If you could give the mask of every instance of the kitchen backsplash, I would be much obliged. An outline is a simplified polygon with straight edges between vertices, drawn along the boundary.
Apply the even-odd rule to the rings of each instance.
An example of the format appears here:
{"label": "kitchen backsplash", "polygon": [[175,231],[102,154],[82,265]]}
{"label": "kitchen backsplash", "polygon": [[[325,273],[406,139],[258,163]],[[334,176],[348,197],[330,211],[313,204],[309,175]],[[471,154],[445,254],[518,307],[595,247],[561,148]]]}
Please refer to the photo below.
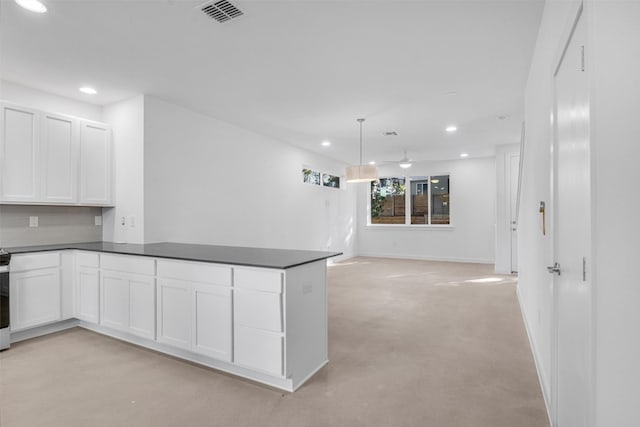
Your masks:
{"label": "kitchen backsplash", "polygon": [[[102,217],[102,207],[51,206],[0,205],[0,247],[27,246],[31,245],[98,241],[102,241],[102,225],[95,225],[95,216]],[[37,217],[38,227],[30,227],[30,217]]]}

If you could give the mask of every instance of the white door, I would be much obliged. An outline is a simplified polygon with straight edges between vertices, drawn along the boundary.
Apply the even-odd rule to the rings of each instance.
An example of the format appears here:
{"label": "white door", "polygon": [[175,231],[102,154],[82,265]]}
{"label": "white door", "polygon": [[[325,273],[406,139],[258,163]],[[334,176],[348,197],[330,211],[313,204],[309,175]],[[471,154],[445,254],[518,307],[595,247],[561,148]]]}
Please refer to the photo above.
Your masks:
{"label": "white door", "polygon": [[518,269],[517,240],[517,206],[518,186],[520,162],[520,154],[509,155],[509,205],[510,207],[509,220],[511,239],[510,238],[511,246],[510,256],[511,264],[511,273],[517,273]]}
{"label": "white door", "polygon": [[42,160],[41,179],[42,197],[43,201],[59,203],[75,203],[77,199],[77,127],[77,123],[75,119],[59,115],[47,113],[43,115],[42,122],[40,144],[40,151]]}
{"label": "white door", "polygon": [[99,303],[100,299],[99,272],[98,268],[89,268],[79,266],[76,278],[77,294],[77,316],[79,319],[98,324],[99,320]]}
{"label": "white door", "polygon": [[579,17],[555,76],[555,97],[556,137],[554,143],[554,223],[553,227],[554,257],[560,268],[560,275],[554,275],[555,322],[556,334],[555,363],[555,391],[554,395],[556,422],[557,427],[580,427],[589,425],[591,400],[591,320],[590,251],[590,179],[589,156],[589,107],[587,74],[584,62],[584,49],[586,38],[584,17]]}
{"label": "white door", "polygon": [[80,203],[86,204],[105,205],[112,203],[112,151],[111,132],[109,127],[103,125],[81,121],[80,138]]}
{"label": "white door", "polygon": [[1,105],[0,121],[0,199],[7,201],[28,202],[38,200],[38,169],[37,165],[38,157],[38,116],[35,110],[17,106]]}

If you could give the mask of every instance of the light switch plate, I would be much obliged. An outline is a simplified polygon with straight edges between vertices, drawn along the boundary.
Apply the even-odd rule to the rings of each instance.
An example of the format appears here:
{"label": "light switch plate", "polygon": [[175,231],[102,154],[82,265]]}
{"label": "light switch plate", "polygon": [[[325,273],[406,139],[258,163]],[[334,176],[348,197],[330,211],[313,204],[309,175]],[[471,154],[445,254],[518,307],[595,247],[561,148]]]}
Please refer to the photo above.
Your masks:
{"label": "light switch plate", "polygon": [[102,216],[95,216],[94,218],[95,226],[101,226],[102,224]]}
{"label": "light switch plate", "polygon": [[38,216],[30,216],[29,219],[29,227],[38,227],[39,225],[39,220]]}

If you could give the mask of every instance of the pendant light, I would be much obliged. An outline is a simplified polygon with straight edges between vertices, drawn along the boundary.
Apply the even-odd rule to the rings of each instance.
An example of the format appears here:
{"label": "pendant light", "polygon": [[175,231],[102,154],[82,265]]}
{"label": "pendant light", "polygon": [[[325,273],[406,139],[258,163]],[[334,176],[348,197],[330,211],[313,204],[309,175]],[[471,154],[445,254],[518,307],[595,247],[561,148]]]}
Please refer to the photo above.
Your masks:
{"label": "pendant light", "polygon": [[363,165],[363,154],[362,129],[365,118],[360,118],[356,120],[360,125],[360,163],[356,166],[348,166],[346,169],[346,181],[351,183],[364,182],[370,182],[378,179],[377,167],[374,165]]}

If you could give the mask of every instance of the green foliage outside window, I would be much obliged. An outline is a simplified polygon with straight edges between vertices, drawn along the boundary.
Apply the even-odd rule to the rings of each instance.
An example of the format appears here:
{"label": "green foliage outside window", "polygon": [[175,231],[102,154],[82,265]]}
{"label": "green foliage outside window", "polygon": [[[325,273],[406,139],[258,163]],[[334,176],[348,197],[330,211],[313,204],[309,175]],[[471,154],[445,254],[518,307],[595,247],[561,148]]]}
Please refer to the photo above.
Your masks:
{"label": "green foliage outside window", "polygon": [[372,181],[371,186],[371,217],[378,217],[382,215],[385,201],[387,197],[396,196],[396,195],[400,196],[405,194],[405,183],[403,179],[391,178],[383,178],[376,181]]}

